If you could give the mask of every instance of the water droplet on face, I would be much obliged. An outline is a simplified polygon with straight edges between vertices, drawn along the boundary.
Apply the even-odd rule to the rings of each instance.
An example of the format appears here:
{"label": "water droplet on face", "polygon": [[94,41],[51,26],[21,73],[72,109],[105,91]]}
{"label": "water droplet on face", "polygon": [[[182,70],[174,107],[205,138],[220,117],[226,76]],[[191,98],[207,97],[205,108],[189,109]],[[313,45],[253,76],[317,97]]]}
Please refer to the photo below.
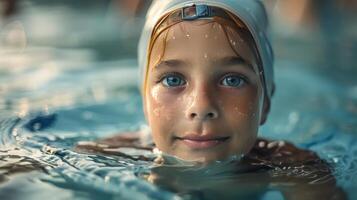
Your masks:
{"label": "water droplet on face", "polygon": [[155,101],[159,101],[159,88],[155,88],[151,91],[151,95]]}
{"label": "water droplet on face", "polygon": [[204,55],[204,59],[205,57],[207,60],[208,56],[206,52]]}
{"label": "water droplet on face", "polygon": [[190,38],[190,34],[186,34],[186,37],[189,38]]}
{"label": "water droplet on face", "polygon": [[155,116],[159,117],[160,115],[160,109],[159,108],[155,108],[157,109],[153,109],[155,110],[153,111]]}

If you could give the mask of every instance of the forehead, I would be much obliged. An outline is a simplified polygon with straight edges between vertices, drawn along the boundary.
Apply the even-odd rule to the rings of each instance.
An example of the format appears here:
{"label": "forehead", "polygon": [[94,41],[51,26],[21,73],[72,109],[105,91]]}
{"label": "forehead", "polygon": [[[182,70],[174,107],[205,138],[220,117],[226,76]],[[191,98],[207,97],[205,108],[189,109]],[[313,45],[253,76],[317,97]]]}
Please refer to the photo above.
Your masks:
{"label": "forehead", "polygon": [[151,53],[152,57],[151,61],[156,62],[163,58],[170,59],[182,59],[191,60],[200,58],[204,58],[208,61],[216,60],[222,57],[228,57],[237,56],[243,58],[248,64],[255,64],[255,56],[249,40],[249,35],[240,29],[225,25],[212,20],[202,20],[188,21],[184,21],[171,26],[167,30],[160,34],[158,38],[155,42]]}

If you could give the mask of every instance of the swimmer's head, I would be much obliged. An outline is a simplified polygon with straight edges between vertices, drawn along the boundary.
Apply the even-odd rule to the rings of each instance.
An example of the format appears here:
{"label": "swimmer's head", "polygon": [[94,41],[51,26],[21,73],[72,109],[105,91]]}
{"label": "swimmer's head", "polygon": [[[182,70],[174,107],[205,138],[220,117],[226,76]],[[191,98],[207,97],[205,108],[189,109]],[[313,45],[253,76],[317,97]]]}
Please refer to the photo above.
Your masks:
{"label": "swimmer's head", "polygon": [[139,61],[142,79],[141,86],[146,117],[151,128],[155,144],[163,152],[188,160],[202,160],[206,162],[225,159],[230,156],[239,156],[249,152],[256,139],[259,125],[265,122],[270,106],[270,99],[273,93],[272,55],[268,41],[265,36],[265,26],[258,23],[259,18],[264,10],[259,2],[254,0],[216,1],[209,0],[203,1],[182,1],[155,1],[148,14],[146,24],[141,39],[139,49]]}

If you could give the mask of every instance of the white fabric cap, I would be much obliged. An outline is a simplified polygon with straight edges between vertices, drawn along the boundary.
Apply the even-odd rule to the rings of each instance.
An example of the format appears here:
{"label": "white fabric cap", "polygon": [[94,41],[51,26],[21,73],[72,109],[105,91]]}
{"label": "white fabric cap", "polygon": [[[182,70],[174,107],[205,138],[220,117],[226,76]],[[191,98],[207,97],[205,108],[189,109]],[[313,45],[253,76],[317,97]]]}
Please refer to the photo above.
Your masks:
{"label": "white fabric cap", "polygon": [[274,91],[274,84],[273,61],[274,58],[272,49],[266,33],[268,23],[267,16],[264,6],[259,0],[154,0],[147,14],[145,24],[141,36],[138,47],[139,81],[139,86],[141,90],[146,73],[146,67],[148,67],[148,50],[150,43],[152,33],[155,26],[157,24],[161,17],[177,9],[192,5],[207,5],[221,8],[234,14],[247,26],[256,44],[262,65],[261,69],[265,80],[262,81],[264,85],[265,95],[270,99]]}

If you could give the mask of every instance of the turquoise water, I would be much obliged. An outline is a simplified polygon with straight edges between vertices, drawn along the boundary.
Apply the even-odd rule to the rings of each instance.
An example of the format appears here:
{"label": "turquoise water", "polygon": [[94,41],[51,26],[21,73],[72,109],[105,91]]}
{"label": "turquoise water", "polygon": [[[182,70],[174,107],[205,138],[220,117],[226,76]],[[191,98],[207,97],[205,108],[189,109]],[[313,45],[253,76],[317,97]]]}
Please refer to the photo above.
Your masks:
{"label": "turquoise water", "polygon": [[[239,173],[233,176],[214,176],[230,170],[230,163],[219,163],[208,169],[188,166],[155,167],[151,161],[124,158],[117,155],[103,155],[79,153],[73,149],[79,141],[92,141],[115,135],[121,132],[141,129],[145,123],[142,111],[141,100],[136,84],[137,72],[135,57],[137,39],[141,22],[139,18],[129,22],[122,18],[117,18],[117,10],[105,11],[106,4],[99,11],[90,7],[77,12],[79,8],[72,9],[67,5],[52,7],[44,3],[24,3],[22,13],[7,22],[0,20],[0,179],[0,199],[186,199],[253,199],[255,183],[251,177],[244,177],[244,173]],[[334,167],[333,174],[337,181],[337,185],[342,188],[350,199],[356,199],[357,179],[357,99],[356,43],[354,34],[356,29],[347,25],[339,34],[331,34],[322,35],[305,32],[298,36],[286,35],[289,30],[274,28],[273,46],[276,53],[276,62],[275,69],[277,89],[272,104],[272,109],[267,122],[260,130],[260,136],[275,139],[281,139],[289,141],[300,147],[314,151]],[[152,184],[146,176],[152,172],[161,174],[165,183],[172,181],[172,175],[182,178],[176,182],[181,190],[175,190],[158,183]],[[270,200],[282,199],[281,193],[271,190],[256,190],[263,194],[257,199]],[[308,176],[309,172],[303,170],[291,171],[282,169],[281,173],[290,173],[298,177]],[[151,152],[125,149],[136,157],[143,154],[151,158],[155,156]],[[311,185],[318,184],[325,180],[313,180]],[[217,190],[201,190],[214,186]],[[12,36],[18,39],[12,42]],[[9,41],[4,42],[7,35]]]}
{"label": "turquoise water", "polygon": [[[44,49],[47,54],[52,51],[51,64],[29,65],[19,69],[1,68],[1,84],[0,161],[0,199],[36,199],[40,198],[65,199],[188,199],[187,194],[182,194],[160,187],[145,180],[139,175],[149,173],[152,167],[152,161],[137,161],[120,157],[77,153],[73,149],[77,142],[94,140],[110,136],[120,132],[138,130],[144,123],[140,96],[136,87],[136,60],[121,60],[109,62],[98,62],[88,59],[86,63],[76,63],[67,58],[66,63],[60,62],[66,50],[52,49]],[[278,61],[276,67],[276,81],[278,86],[268,123],[261,128],[261,136],[271,138],[286,139],[301,147],[311,149],[335,166],[334,175],[340,185],[352,200],[356,198],[354,191],[357,181],[357,128],[357,83],[346,73],[345,82],[337,81],[333,71],[327,72],[315,69],[310,66],[288,61]],[[270,190],[262,199],[278,199],[282,196]],[[237,190],[235,194],[244,194],[244,190]],[[201,198],[191,194],[192,200]],[[86,51],[77,51],[84,55]],[[22,84],[25,79],[28,84]],[[225,179],[221,177],[222,185]]]}

